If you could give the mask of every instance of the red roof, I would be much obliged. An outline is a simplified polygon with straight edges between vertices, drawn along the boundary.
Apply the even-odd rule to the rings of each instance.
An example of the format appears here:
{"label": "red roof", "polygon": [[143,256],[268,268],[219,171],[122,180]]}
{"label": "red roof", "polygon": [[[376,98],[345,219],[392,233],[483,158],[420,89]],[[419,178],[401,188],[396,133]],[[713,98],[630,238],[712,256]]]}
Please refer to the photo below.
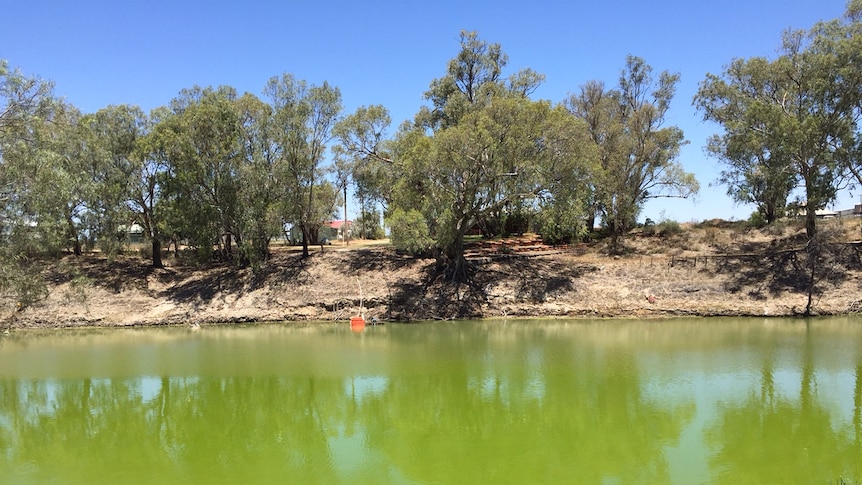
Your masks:
{"label": "red roof", "polygon": [[[330,221],[329,226],[333,229],[340,229],[342,225],[343,225],[345,221],[343,220],[333,220],[335,221]],[[348,224],[352,224],[352,221],[347,221]]]}

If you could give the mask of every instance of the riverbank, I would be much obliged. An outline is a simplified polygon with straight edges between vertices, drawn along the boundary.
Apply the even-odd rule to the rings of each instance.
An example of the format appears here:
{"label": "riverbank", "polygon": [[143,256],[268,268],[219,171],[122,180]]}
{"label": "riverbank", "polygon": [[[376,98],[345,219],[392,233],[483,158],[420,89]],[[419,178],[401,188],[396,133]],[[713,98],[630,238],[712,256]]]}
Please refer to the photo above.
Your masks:
{"label": "riverbank", "polygon": [[256,271],[222,266],[196,267],[169,259],[167,268],[153,269],[140,257],[124,256],[111,261],[97,255],[69,256],[44,265],[42,271],[48,286],[48,297],[16,313],[10,321],[12,328],[95,326],[137,326],[279,321],[346,321],[362,307],[367,318],[401,321],[465,318],[544,317],[783,316],[802,315],[808,307],[812,276],[811,313],[824,316],[862,311],[860,250],[847,240],[858,232],[858,226],[834,231],[828,252],[815,261],[808,257],[796,228],[750,230],[739,224],[717,222],[684,228],[678,232],[640,232],[629,235],[630,254],[617,257],[605,256],[602,242],[562,248],[541,247],[517,251],[517,241],[505,241],[490,247],[483,245],[470,253],[478,269],[473,284],[457,286],[430,279],[436,261],[399,255],[388,245],[317,248],[308,259],[287,248],[275,248],[272,260]]}

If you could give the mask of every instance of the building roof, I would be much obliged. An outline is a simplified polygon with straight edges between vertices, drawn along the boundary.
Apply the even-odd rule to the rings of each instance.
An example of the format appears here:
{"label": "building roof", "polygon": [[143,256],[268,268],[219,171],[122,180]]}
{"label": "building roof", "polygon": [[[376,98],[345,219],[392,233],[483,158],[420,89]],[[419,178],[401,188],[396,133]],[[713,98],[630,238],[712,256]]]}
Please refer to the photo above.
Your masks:
{"label": "building roof", "polygon": [[[344,225],[345,221],[343,220],[335,220],[329,222],[329,227],[333,229],[340,229],[342,225]],[[351,225],[352,221],[348,220],[346,224]]]}

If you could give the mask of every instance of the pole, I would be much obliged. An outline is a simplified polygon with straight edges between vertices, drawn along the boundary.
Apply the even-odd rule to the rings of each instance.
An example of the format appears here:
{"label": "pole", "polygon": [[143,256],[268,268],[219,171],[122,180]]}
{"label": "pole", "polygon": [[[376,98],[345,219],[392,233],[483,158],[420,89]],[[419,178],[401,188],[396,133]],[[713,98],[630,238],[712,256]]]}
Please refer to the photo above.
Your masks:
{"label": "pole", "polygon": [[349,226],[348,222],[347,197],[347,185],[346,180],[343,186],[344,204],[344,222],[342,226],[343,228],[343,235],[346,247],[349,245],[349,232],[348,234]]}

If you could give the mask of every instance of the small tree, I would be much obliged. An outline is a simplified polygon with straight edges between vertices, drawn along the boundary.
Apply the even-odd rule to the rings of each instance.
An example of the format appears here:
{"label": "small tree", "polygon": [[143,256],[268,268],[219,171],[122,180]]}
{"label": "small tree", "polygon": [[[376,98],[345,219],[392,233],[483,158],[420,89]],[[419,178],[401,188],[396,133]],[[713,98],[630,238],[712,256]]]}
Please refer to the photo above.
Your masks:
{"label": "small tree", "polygon": [[356,233],[363,239],[368,239],[372,240],[384,238],[384,232],[380,223],[381,215],[378,209],[362,207],[360,216],[356,220],[354,225]]}

